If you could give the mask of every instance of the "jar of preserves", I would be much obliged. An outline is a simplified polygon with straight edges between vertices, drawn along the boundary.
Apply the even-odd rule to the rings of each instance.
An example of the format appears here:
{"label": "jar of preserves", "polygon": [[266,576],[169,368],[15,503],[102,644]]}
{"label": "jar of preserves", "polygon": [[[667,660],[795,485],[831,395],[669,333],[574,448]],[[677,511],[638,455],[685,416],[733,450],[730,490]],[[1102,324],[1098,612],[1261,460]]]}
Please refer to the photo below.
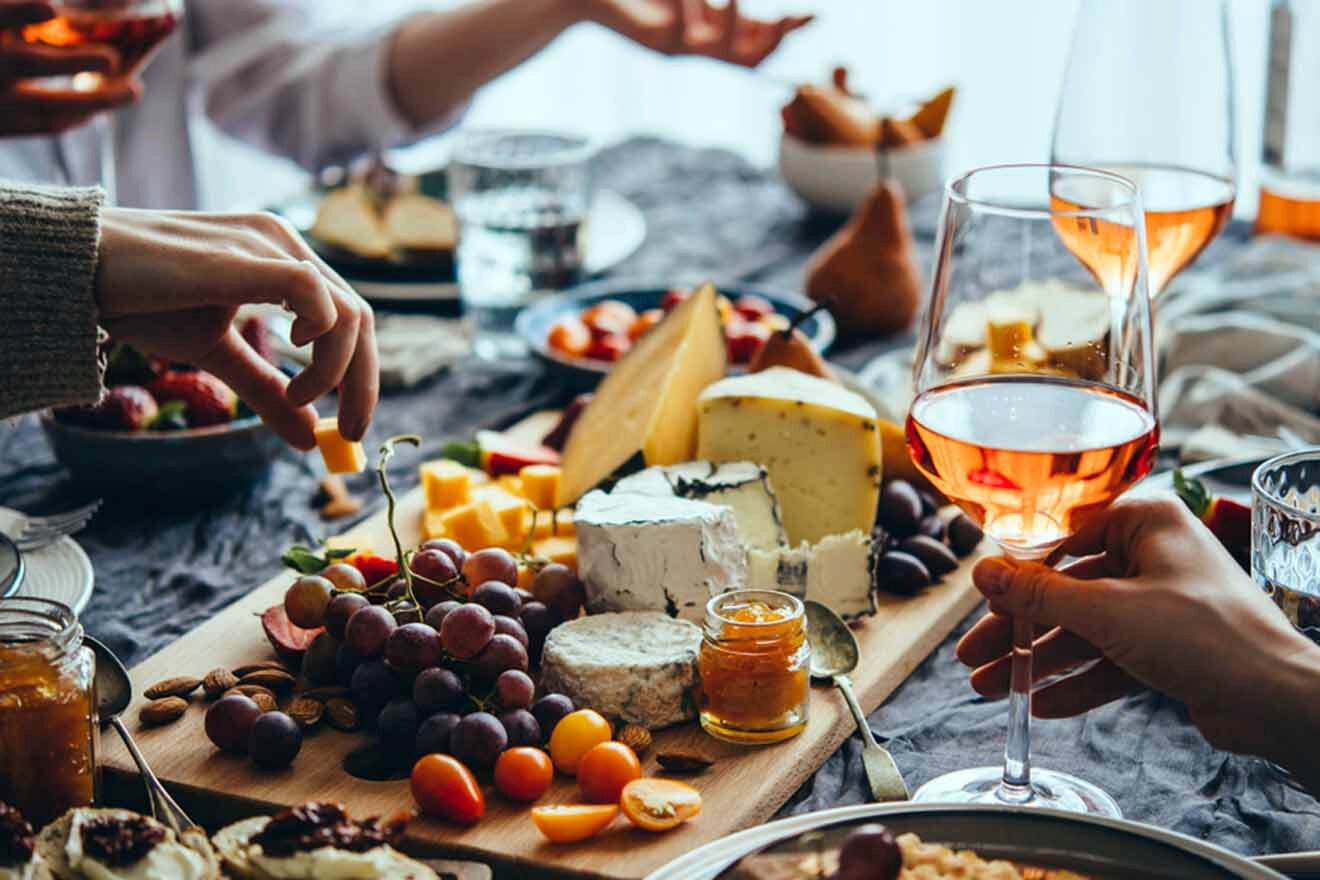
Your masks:
{"label": "jar of preserves", "polygon": [[728,742],[760,744],[782,741],[800,733],[807,725],[810,653],[803,603],[788,593],[765,590],[739,590],[715,596],[707,605],[702,645],[698,661],[700,679],[698,697],[701,725],[708,734]]}
{"label": "jar of preserves", "polygon": [[97,791],[97,726],[93,653],[83,644],[83,630],[73,610],[59,603],[35,598],[0,599],[0,800],[19,809],[35,827],[42,827],[72,807],[91,805]]}

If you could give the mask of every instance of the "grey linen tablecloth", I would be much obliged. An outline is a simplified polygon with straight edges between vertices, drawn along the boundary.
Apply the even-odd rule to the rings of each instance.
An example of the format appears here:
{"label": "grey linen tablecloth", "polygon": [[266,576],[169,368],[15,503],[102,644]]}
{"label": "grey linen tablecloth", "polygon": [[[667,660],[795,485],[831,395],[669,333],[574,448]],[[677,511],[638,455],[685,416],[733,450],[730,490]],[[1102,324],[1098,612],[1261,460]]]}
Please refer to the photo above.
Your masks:
{"label": "grey linen tablecloth", "polygon": [[[248,590],[278,572],[284,547],[344,530],[346,523],[323,524],[310,501],[317,479],[310,460],[288,453],[263,481],[229,499],[192,511],[111,499],[79,539],[95,565],[98,586],[83,619],[90,633],[106,640],[131,666],[198,625]],[[1245,854],[1320,847],[1320,803],[1288,786],[1262,761],[1214,752],[1196,732],[1180,705],[1146,692],[1072,720],[1035,723],[1033,748],[1036,764],[1080,774],[1114,794],[1127,816],[1217,842]],[[646,213],[650,233],[643,249],[614,273],[618,277],[748,282],[752,286],[800,290],[801,263],[832,229],[832,223],[807,218],[800,204],[778,181],[728,153],[639,139],[609,149],[600,157],[600,182],[631,198]],[[945,771],[998,761],[1005,731],[1005,704],[976,698],[953,654],[954,634],[871,717],[872,727],[890,746],[911,787]],[[468,437],[478,427],[511,422],[527,411],[564,402],[573,391],[535,363],[497,367],[469,365],[383,399],[372,429],[373,439],[406,431],[426,437],[424,454],[434,454],[449,439]],[[53,459],[34,418],[0,426],[0,503],[32,512],[59,510],[85,498]],[[786,815],[865,801],[859,739],[855,734],[781,810]],[[928,266],[937,206],[930,200],[911,212],[923,268]],[[840,349],[837,360],[855,369],[902,339]],[[1222,258],[1241,244],[1241,231],[1229,231],[1202,258],[1202,265]],[[366,476],[352,477],[350,487],[381,505]],[[399,466],[395,480],[406,486],[415,481],[414,468]]]}

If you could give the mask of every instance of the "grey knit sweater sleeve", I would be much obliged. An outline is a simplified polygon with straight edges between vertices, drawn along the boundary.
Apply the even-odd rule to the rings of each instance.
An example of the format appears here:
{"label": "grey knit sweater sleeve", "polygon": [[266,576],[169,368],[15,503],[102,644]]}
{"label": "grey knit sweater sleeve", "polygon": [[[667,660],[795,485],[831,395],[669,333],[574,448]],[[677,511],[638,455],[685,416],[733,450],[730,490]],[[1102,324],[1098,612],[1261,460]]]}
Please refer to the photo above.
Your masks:
{"label": "grey knit sweater sleeve", "polygon": [[98,189],[52,188],[0,182],[0,418],[54,406],[96,402],[102,391],[103,362],[98,352],[99,334],[94,289],[102,192]]}

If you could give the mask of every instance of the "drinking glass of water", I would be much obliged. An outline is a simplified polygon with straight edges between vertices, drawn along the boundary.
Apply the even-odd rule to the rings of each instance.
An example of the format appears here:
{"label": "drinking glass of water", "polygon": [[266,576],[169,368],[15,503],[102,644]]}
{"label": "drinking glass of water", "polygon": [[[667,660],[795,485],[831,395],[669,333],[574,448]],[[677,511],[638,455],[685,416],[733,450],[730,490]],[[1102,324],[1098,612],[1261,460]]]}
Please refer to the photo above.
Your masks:
{"label": "drinking glass of water", "polygon": [[549,132],[488,130],[464,133],[449,167],[449,194],[460,224],[457,254],[457,274],[463,311],[475,324],[477,353],[485,357],[524,354],[510,333],[517,311],[539,294],[573,285],[582,277],[584,224],[592,195],[591,159],[595,151],[587,137]]}
{"label": "drinking glass of water", "polygon": [[1251,573],[1294,625],[1314,641],[1320,644],[1320,446],[1280,455],[1262,464],[1253,474]]}

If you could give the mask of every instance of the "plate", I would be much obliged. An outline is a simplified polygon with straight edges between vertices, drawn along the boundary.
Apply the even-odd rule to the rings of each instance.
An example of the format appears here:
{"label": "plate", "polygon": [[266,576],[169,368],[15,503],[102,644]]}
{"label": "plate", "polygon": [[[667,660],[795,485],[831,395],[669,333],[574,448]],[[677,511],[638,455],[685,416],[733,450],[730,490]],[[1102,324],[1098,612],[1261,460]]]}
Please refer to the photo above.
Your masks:
{"label": "plate", "polygon": [[[54,600],[69,606],[78,614],[82,613],[93,593],[94,575],[90,560],[79,544],[69,536],[63,536],[52,543],[40,549],[23,554],[25,572],[17,595],[26,598],[41,598]],[[0,532],[13,533],[22,518],[22,513],[0,506]]]}
{"label": "plate", "polygon": [[[1233,499],[1251,506],[1251,480],[1255,470],[1267,459],[1259,456],[1251,456],[1238,459],[1217,459],[1181,468],[1186,477],[1200,479],[1211,493]],[[1157,492],[1173,492],[1172,471],[1163,471],[1146,478],[1127,493],[1127,497],[1140,497]]]}
{"label": "plate", "polygon": [[[539,300],[521,310],[515,321],[516,333],[537,355],[569,372],[597,379],[609,372],[613,363],[591,359],[570,357],[550,348],[546,341],[551,326],[560,318],[577,315],[584,309],[606,299],[618,299],[639,311],[658,307],[664,295],[673,285],[654,282],[608,281],[584,286]],[[720,293],[732,300],[745,295],[762,297],[771,303],[777,312],[792,320],[816,307],[816,303],[798,294],[737,287],[720,287]],[[819,353],[824,354],[832,344],[836,335],[836,325],[831,315],[824,309],[803,322],[799,327]]]}
{"label": "plate", "polygon": [[[361,296],[371,301],[422,302],[457,300],[459,295],[451,261],[402,264],[369,261],[348,257],[341,250],[320,248],[309,232],[314,224],[321,193],[309,192],[276,206],[273,210],[288,219],[325,259],[348,280]],[[638,250],[646,238],[646,221],[640,209],[625,197],[611,190],[598,190],[592,203],[585,232],[584,271],[588,277],[597,276],[617,266]],[[443,171],[422,175],[422,191],[429,195],[437,195],[434,178],[443,179]]]}
{"label": "plate", "polygon": [[1125,880],[1136,876],[1152,880],[1278,880],[1282,875],[1204,841],[1132,821],[1099,818],[1053,810],[989,805],[960,805],[866,804],[805,814],[743,831],[701,847],[649,875],[648,880],[716,880],[735,860],[756,851],[812,852],[801,848],[800,836],[809,831],[821,831],[825,848],[835,847],[852,828],[869,821],[881,821],[897,833],[916,832],[927,842],[977,850],[984,857],[1014,858],[1028,864],[1084,871],[1096,880]]}

